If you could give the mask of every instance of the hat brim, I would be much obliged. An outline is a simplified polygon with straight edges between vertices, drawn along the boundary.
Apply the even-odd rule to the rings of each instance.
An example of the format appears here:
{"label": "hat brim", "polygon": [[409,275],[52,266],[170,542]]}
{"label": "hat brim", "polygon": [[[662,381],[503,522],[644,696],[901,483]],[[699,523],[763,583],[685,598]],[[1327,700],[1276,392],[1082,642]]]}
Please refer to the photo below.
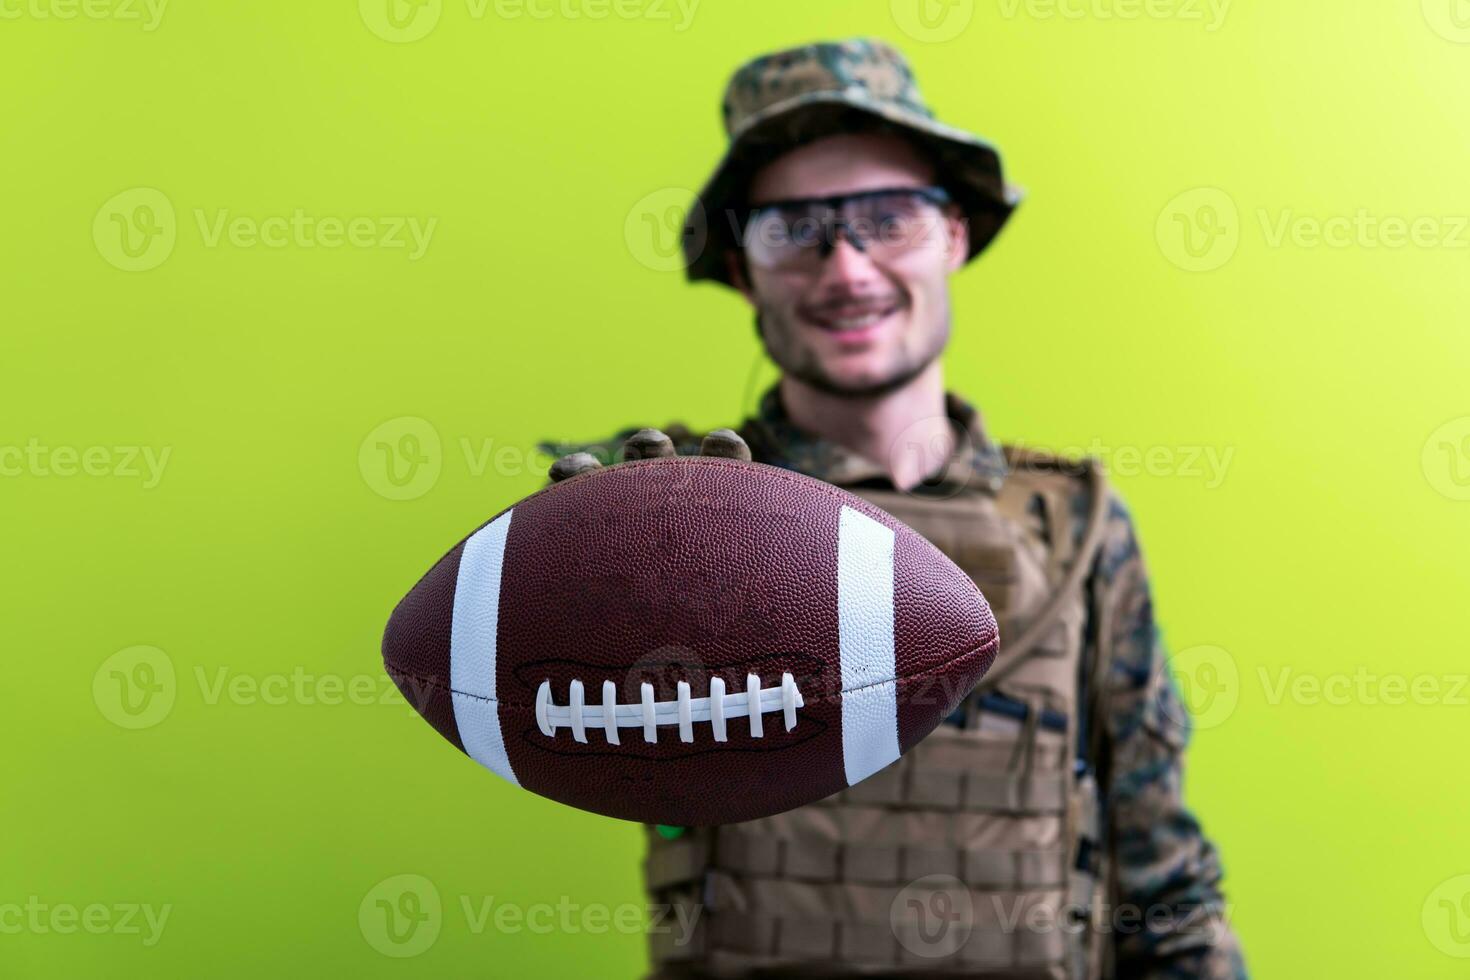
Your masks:
{"label": "hat brim", "polygon": [[823,93],[804,95],[774,104],[749,119],[734,138],[715,171],[693,203],[685,220],[682,243],[688,281],[712,280],[731,285],[725,252],[738,248],[740,196],[753,168],[771,159],[773,149],[789,149],[824,136],[848,132],[879,121],[895,124],[930,151],[938,170],[938,181],[948,190],[968,220],[969,252],[965,262],[972,261],[994,240],[1022,198],[1019,189],[1005,183],[998,150],[979,137],[891,103],[863,100],[860,94]]}

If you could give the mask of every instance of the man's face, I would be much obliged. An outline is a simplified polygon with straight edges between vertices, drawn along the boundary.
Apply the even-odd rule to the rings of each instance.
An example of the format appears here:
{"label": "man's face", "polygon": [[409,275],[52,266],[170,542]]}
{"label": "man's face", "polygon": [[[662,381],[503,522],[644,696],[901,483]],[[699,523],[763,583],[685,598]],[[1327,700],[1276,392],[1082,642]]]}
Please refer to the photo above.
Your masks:
{"label": "man's face", "polygon": [[[748,282],[736,274],[736,283],[757,310],[763,340],[772,359],[785,372],[821,390],[850,397],[876,394],[904,385],[940,356],[951,330],[947,276],[962,265],[968,252],[967,228],[954,209],[949,207],[927,234],[906,248],[859,250],[843,235],[825,258],[799,269],[763,268],[750,261]],[[855,134],[829,137],[795,149],[762,168],[752,178],[749,194],[751,208],[775,201],[843,195],[880,189],[930,187],[936,178],[931,165],[904,139],[893,135]]]}

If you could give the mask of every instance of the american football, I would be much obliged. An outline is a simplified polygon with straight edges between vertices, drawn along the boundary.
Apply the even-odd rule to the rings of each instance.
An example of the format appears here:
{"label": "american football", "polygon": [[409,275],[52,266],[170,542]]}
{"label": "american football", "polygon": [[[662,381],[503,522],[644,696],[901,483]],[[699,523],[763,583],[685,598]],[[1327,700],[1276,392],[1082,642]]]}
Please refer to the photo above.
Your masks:
{"label": "american football", "polygon": [[828,484],[777,467],[720,458],[678,457],[625,462],[548,486],[488,521],[440,559],[394,609],[382,640],[385,668],[410,702],[450,742],[500,777],[535,793],[588,811],[641,822],[696,826],[756,819],[818,800],[879,771],[931,732],[986,673],[997,652],[1000,637],[989,606],[969,577],[922,537],[881,510]]}

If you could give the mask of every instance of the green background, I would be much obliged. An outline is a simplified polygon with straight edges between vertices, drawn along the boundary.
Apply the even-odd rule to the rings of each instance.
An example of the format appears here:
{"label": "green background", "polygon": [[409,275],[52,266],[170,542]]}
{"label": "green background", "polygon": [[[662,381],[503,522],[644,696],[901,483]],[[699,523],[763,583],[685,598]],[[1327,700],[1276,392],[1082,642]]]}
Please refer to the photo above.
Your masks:
{"label": "green background", "polygon": [[[391,606],[451,543],[542,481],[537,438],[598,438],[627,423],[735,422],[773,371],[760,359],[743,300],[670,271],[669,209],[700,184],[722,151],[717,102],[727,72],[749,55],[822,37],[877,34],[904,48],[940,117],[996,139],[1028,199],[993,250],[957,277],[949,377],[1006,440],[1104,451],[1140,525],[1162,623],[1198,716],[1187,794],[1224,853],[1233,919],[1258,976],[1453,976],[1470,969],[1470,846],[1465,761],[1470,432],[1470,255],[1464,161],[1470,149],[1470,11],[1459,1],[1237,0],[1214,27],[1203,3],[1155,0],[1151,13],[1104,0],[951,2],[916,22],[913,2],[703,0],[687,20],[673,2],[486,8],[455,0],[419,10],[422,39],[393,41],[382,3],[175,3],[149,31],[145,7],[108,0],[64,20],[67,0],[0,2],[0,447],[108,448],[70,477],[65,455],[12,466],[1,479],[4,787],[0,794],[0,904],[170,906],[162,936],[31,927],[0,932],[0,973],[7,976],[634,975],[644,962],[638,933],[474,926],[462,907],[640,903],[638,829],[533,798],[476,768],[385,692],[377,645]],[[290,214],[438,221],[425,255],[386,247],[210,243],[198,222]],[[375,900],[403,873],[426,877],[444,909],[395,959],[374,946]],[[121,191],[156,188],[174,209],[175,248],[156,268],[124,272],[114,217],[146,219]],[[1299,222],[1362,212],[1379,219],[1429,219],[1423,243],[1394,247],[1362,230],[1338,246],[1315,243]],[[422,434],[418,483],[394,488],[376,445]],[[138,645],[152,648],[154,701],[119,701]],[[171,453],[157,484],[127,473],[127,446]],[[1201,258],[1185,251],[1185,225],[1219,245]],[[272,704],[251,691],[307,674]],[[1422,686],[1403,704],[1385,675]],[[1230,453],[1222,473],[1188,458]],[[363,703],[327,703],[355,683]]]}

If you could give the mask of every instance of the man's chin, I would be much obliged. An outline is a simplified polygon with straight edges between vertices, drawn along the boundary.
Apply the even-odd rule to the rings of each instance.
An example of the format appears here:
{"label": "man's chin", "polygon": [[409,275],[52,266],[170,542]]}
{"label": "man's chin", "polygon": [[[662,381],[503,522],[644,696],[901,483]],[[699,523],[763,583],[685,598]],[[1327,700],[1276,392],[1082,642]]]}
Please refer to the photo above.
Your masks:
{"label": "man's chin", "polygon": [[880,397],[905,386],[921,373],[927,365],[921,365],[914,369],[878,372],[874,371],[830,370],[823,366],[819,366],[787,372],[806,384],[828,395],[856,400]]}

